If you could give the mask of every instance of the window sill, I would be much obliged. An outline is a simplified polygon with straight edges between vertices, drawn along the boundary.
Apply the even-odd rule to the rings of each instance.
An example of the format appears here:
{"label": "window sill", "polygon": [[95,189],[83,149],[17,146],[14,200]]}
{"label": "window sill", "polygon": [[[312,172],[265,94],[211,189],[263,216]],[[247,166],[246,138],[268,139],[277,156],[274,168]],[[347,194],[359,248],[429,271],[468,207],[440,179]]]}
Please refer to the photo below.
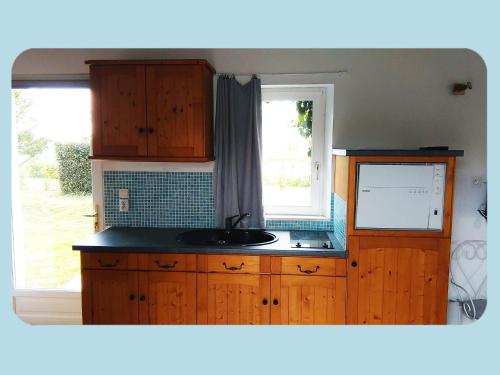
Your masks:
{"label": "window sill", "polygon": [[317,221],[330,221],[330,217],[325,216],[311,215],[265,215],[265,220],[289,220],[294,221],[298,220]]}

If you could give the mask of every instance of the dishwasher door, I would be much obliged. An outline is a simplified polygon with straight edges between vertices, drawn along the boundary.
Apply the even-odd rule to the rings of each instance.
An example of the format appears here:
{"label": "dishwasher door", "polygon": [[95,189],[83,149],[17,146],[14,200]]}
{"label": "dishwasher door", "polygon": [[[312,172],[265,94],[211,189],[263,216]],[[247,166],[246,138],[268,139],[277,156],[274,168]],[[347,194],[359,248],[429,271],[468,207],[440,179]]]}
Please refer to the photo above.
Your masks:
{"label": "dishwasher door", "polygon": [[445,164],[427,164],[423,163],[403,164],[377,164],[359,163],[357,170],[357,185],[355,225],[357,229],[415,230],[442,230],[442,214],[444,190],[444,180]]}

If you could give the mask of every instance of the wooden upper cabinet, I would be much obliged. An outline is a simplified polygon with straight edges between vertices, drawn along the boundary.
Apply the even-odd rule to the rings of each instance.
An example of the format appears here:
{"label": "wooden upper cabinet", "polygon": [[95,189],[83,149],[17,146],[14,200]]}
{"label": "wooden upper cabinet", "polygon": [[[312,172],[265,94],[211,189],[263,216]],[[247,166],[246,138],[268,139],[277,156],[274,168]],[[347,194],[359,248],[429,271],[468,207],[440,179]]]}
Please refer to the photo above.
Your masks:
{"label": "wooden upper cabinet", "polygon": [[205,78],[206,69],[202,66],[192,66],[152,65],[146,67],[146,87],[148,88],[147,103],[148,129],[148,146],[149,156],[173,158],[211,158],[211,135],[209,144],[207,144],[207,137],[212,131],[212,113],[209,109],[205,94],[209,88],[209,84]]}
{"label": "wooden upper cabinet", "polygon": [[98,65],[90,67],[91,87],[92,92],[93,132],[92,137],[93,153],[95,157],[105,156],[126,157],[147,157],[146,111],[145,74],[145,67],[137,65],[120,65],[114,66]]}
{"label": "wooden upper cabinet", "polygon": [[213,160],[213,75],[214,71],[205,60],[167,60],[161,61],[89,61],[93,96],[93,158],[156,161],[206,161]]}

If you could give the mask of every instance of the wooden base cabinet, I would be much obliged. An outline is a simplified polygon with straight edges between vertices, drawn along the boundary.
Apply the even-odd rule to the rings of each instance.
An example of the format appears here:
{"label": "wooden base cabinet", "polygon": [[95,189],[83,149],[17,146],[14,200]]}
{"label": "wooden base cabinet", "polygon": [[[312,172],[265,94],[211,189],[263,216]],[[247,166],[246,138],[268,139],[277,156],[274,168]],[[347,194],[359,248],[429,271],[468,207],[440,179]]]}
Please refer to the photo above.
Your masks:
{"label": "wooden base cabinet", "polygon": [[269,324],[344,324],[346,320],[346,259],[303,257],[282,257],[235,255],[153,254],[123,253],[82,253],[82,300],[84,324],[231,324],[246,325]]}
{"label": "wooden base cabinet", "polygon": [[349,242],[348,301],[347,324],[446,324],[450,243],[450,239],[422,238],[351,236]]}
{"label": "wooden base cabinet", "polygon": [[271,283],[272,294],[271,317],[272,324],[300,325],[315,324],[313,325],[327,324],[331,325],[338,324],[345,324],[346,320],[346,277],[310,276],[301,276],[283,275],[281,276],[272,276]]}
{"label": "wooden base cabinet", "polygon": [[82,270],[82,310],[83,324],[139,324],[139,307],[138,272],[128,271],[86,270]]}
{"label": "wooden base cabinet", "polygon": [[201,274],[198,274],[198,324],[215,324],[230,325],[234,324],[245,325],[270,324],[270,304],[269,300],[270,286],[270,275],[209,273]]}
{"label": "wooden base cabinet", "polygon": [[106,270],[82,270],[82,308],[84,324],[196,324],[196,274],[189,272],[149,272]]}
{"label": "wooden base cabinet", "polygon": [[148,305],[148,324],[196,324],[196,274],[192,272],[144,272],[144,277],[146,286],[145,291],[146,300]]}

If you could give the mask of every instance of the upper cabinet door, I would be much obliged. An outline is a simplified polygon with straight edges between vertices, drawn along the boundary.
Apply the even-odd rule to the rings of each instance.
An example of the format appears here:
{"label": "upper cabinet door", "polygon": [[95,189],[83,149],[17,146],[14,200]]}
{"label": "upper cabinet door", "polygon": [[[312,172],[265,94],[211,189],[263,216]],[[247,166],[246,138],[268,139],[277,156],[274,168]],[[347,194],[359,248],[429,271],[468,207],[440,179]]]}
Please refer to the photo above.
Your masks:
{"label": "upper cabinet door", "polygon": [[211,99],[211,74],[207,76],[207,69],[199,65],[151,65],[146,67],[147,103],[148,131],[148,147],[150,157],[189,159],[211,159],[211,107],[212,103],[208,103]]}
{"label": "upper cabinet door", "polygon": [[141,65],[98,65],[90,67],[91,85],[93,97],[93,156],[129,157],[147,156],[146,108],[145,81],[145,67]]}

